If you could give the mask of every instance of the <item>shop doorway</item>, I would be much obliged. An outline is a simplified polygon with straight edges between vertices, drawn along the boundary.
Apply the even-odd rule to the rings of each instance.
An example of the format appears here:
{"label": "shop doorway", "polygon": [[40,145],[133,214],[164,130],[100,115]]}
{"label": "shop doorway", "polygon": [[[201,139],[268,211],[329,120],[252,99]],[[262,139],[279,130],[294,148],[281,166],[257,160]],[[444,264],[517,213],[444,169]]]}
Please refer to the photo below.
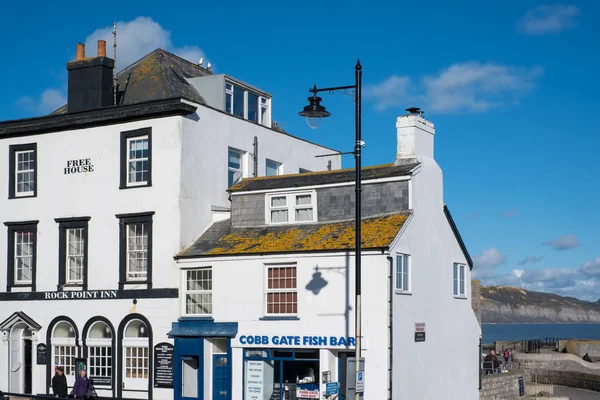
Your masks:
{"label": "shop doorway", "polygon": [[246,399],[275,400],[288,400],[320,398],[319,387],[320,372],[319,367],[319,350],[301,350],[245,349],[244,354],[244,390]]}
{"label": "shop doorway", "polygon": [[229,389],[231,386],[231,381],[229,373],[228,362],[228,358],[226,354],[213,354],[213,400],[228,400]]}
{"label": "shop doorway", "polygon": [[346,399],[347,385],[347,377],[348,373],[347,368],[348,362],[348,358],[352,358],[355,357],[355,352],[338,352],[338,372],[339,394],[339,400],[353,400],[351,399]]}
{"label": "shop doorway", "polygon": [[32,394],[32,343],[31,339],[24,339],[24,394]]}

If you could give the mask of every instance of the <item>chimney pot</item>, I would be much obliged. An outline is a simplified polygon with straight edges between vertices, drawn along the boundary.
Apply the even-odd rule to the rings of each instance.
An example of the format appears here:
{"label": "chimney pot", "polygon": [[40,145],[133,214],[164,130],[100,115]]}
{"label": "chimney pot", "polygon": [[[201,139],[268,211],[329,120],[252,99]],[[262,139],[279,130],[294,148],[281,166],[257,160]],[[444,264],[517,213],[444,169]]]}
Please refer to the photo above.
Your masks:
{"label": "chimney pot", "polygon": [[84,59],[85,59],[85,45],[82,43],[77,43],[76,48],[76,61],[80,61]]}
{"label": "chimney pot", "polygon": [[97,52],[97,56],[100,57],[106,57],[106,41],[104,40],[98,40],[97,44],[98,44]]}

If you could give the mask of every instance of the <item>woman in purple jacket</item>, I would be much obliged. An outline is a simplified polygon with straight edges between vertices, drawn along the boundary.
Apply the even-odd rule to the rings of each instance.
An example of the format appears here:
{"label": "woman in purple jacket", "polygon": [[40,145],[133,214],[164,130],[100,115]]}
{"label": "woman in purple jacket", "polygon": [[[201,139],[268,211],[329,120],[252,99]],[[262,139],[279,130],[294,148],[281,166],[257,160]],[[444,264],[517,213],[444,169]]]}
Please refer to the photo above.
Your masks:
{"label": "woman in purple jacket", "polygon": [[80,372],[80,376],[77,378],[73,387],[72,393],[75,399],[84,399],[88,397],[88,392],[93,389],[89,380],[86,375],[86,370],[82,369]]}

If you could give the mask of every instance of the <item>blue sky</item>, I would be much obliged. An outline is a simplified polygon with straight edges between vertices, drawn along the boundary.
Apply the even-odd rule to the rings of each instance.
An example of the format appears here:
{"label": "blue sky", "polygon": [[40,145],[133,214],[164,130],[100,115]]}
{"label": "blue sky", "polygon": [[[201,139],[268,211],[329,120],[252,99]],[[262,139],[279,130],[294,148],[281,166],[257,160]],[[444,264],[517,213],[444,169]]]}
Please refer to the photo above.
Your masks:
{"label": "blue sky", "polygon": [[[93,51],[95,40],[107,36],[113,21],[119,22],[119,69],[159,46],[195,61],[203,56],[214,65],[215,71],[235,76],[273,94],[273,117],[290,133],[345,151],[351,150],[353,139],[353,105],[347,96],[324,94],[324,103],[333,115],[313,132],[296,113],[305,105],[309,86],[352,85],[354,63],[359,56],[363,65],[364,94],[363,131],[367,146],[363,154],[366,166],[394,161],[395,154],[395,120],[408,106],[419,106],[436,126],[436,158],[445,172],[445,197],[476,264],[474,271],[484,284],[508,284],[595,300],[600,298],[600,215],[596,206],[599,192],[600,104],[600,82],[596,77],[600,68],[599,31],[600,3],[593,1],[554,2],[534,1],[426,1],[410,4],[400,2],[336,0],[304,2],[234,0],[210,3],[141,1],[111,2],[11,2],[4,4],[0,19],[0,35],[3,54],[0,71],[5,78],[0,104],[0,121],[44,114],[63,104],[67,81],[65,62],[74,59],[76,42],[89,42],[88,51]],[[347,156],[343,166],[352,167],[352,156]]]}

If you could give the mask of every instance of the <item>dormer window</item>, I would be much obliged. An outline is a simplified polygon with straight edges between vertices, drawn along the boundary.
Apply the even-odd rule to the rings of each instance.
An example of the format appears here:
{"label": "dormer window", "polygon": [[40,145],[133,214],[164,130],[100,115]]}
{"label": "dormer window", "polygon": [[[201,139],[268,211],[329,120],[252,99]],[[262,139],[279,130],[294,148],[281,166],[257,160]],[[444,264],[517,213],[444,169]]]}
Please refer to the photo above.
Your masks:
{"label": "dormer window", "polygon": [[317,218],[316,203],[316,191],[309,191],[307,192],[284,193],[272,194],[268,194],[266,198],[267,202],[267,213],[266,218],[267,224],[286,224],[316,222]]}
{"label": "dormer window", "polygon": [[270,116],[269,111],[270,99],[250,90],[232,83],[225,83],[225,111],[229,113],[245,119],[265,126],[270,127]]}

